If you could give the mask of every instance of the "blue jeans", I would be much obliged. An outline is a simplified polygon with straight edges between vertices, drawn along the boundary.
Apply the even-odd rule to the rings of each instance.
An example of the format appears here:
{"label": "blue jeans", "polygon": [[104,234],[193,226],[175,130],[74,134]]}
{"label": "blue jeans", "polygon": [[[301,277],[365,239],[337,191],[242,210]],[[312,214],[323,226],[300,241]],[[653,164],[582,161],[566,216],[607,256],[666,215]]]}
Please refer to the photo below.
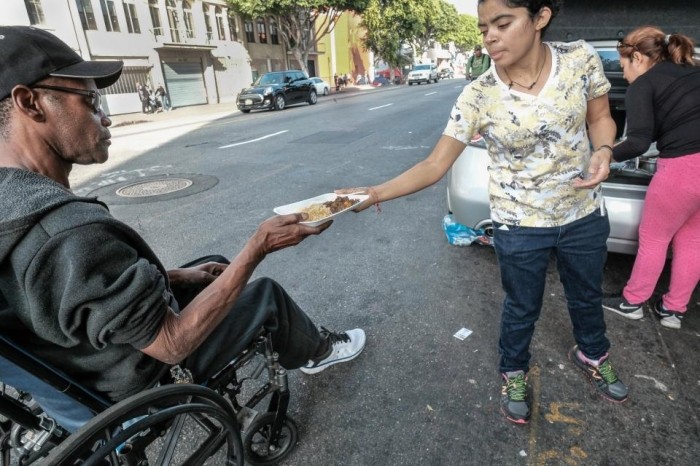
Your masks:
{"label": "blue jeans", "polygon": [[591,359],[598,359],[608,351],[610,344],[605,334],[606,328],[601,302],[603,270],[607,255],[606,241],[610,230],[608,218],[597,211],[565,226],[544,228],[508,226],[495,222],[494,243],[500,269],[502,285],[506,295],[503,305],[499,347],[501,372],[529,369],[529,347],[542,306],[548,264],[552,253],[556,258],[559,275],[564,288],[575,340],[582,352]]}

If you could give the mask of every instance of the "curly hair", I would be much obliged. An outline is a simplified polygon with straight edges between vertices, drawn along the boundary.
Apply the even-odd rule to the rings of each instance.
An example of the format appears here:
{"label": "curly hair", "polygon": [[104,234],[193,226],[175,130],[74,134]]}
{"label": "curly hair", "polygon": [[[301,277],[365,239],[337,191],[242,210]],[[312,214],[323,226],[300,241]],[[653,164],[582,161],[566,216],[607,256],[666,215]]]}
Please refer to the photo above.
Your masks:
{"label": "curly hair", "polygon": [[621,57],[629,58],[636,51],[650,58],[653,63],[657,63],[663,61],[670,61],[676,64],[682,64],[686,65],[697,66],[698,62],[694,58],[694,51],[695,43],[691,38],[680,33],[666,34],[659,28],[652,26],[642,26],[627,34],[624,39],[618,45],[618,50]]}
{"label": "curly hair", "polygon": [[[549,22],[541,31],[541,36],[543,37],[552,20],[555,18],[559,11],[561,6],[561,0],[501,0],[510,8],[526,8],[531,19],[534,19],[541,10],[546,7],[550,9],[552,14]],[[483,3],[487,0],[478,0],[478,5]]]}

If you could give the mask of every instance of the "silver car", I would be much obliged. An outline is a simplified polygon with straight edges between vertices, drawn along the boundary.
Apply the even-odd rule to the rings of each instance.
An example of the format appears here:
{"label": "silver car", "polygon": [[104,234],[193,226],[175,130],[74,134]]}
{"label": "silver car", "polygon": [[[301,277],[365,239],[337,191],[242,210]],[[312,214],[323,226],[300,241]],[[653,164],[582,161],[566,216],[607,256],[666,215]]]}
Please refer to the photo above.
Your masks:
{"label": "silver car", "polygon": [[[608,240],[608,250],[615,253],[636,254],[638,246],[638,229],[647,189],[655,170],[657,152],[655,144],[652,144],[646,154],[626,163],[615,163],[611,165],[611,175],[602,185],[605,206],[610,220],[611,231]],[[489,159],[483,138],[476,136],[454,164],[448,176],[447,200],[448,210],[453,213],[454,220],[458,223],[477,230],[483,229],[487,236],[493,236],[493,231],[490,216],[488,189],[488,170]],[[617,125],[619,140],[625,137],[625,110],[624,97],[627,84],[623,77],[615,41],[590,41],[600,56],[607,77],[612,85],[609,95],[611,114]]]}
{"label": "silver car", "polygon": [[[611,174],[607,181],[603,183],[603,194],[611,228],[608,244],[609,251],[626,254],[636,254],[638,243],[638,229],[647,188],[652,176],[656,152],[654,145],[649,152],[631,163],[623,164],[614,164],[611,168]],[[489,159],[483,138],[477,135],[467,147],[452,167],[448,175],[447,206],[456,222],[476,230],[482,229],[487,236],[493,237],[493,230],[489,206],[488,183],[489,179],[488,170]]]}
{"label": "silver car", "polygon": [[416,64],[413,68],[409,73],[407,79],[408,85],[419,84],[423,82],[427,84],[431,82],[438,83],[439,77],[436,65],[432,64]]}

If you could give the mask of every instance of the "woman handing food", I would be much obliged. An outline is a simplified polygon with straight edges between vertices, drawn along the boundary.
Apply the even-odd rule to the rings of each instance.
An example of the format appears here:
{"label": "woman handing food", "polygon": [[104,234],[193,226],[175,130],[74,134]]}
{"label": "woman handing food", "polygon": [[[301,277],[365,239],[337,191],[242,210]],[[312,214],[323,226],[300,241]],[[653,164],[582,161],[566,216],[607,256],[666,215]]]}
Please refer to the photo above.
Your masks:
{"label": "woman handing food", "polygon": [[495,65],[464,89],[455,104],[443,134],[427,158],[393,179],[373,187],[337,190],[337,193],[365,192],[370,197],[354,210],[417,192],[440,181],[477,132],[485,138],[490,158],[489,187],[492,220],[495,228],[494,243],[506,296],[503,304],[500,337],[501,408],[507,419],[518,424],[529,422],[530,404],[527,376],[530,358],[529,347],[542,306],[547,268],[551,252],[556,256],[560,277],[565,289],[576,344],[568,354],[575,366],[585,373],[602,396],[616,402],[626,401],[628,389],[619,379],[608,357],[609,346],[601,303],[603,266],[606,258],[606,242],[610,227],[602,206],[601,182],[607,178],[616,128],[610,114],[607,94],[610,88],[599,57],[586,42],[558,43],[543,42],[541,38],[560,7],[557,0],[478,0],[478,19],[485,46]]}

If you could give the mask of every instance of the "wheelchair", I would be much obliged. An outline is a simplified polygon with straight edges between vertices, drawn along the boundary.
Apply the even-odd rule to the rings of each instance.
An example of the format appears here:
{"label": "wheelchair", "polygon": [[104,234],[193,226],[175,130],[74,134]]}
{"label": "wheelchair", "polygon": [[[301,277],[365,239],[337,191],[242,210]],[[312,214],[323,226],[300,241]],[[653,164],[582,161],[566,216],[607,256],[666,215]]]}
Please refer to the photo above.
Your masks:
{"label": "wheelchair", "polygon": [[[251,465],[273,464],[286,458],[296,445],[298,436],[296,424],[287,415],[289,397],[287,372],[279,363],[268,333],[261,331],[248,348],[204,384],[176,383],[151,388],[114,404],[91,392],[65,374],[46,364],[5,335],[0,334],[0,466],[41,464],[62,466],[83,465],[139,466],[180,464],[185,465],[244,465],[244,460]],[[46,400],[54,401],[56,406],[71,407],[71,413],[85,417],[85,423],[72,433],[69,419],[54,406],[48,407]],[[254,392],[247,402],[240,401],[250,390]],[[255,409],[266,400],[268,406],[261,411]],[[250,387],[249,381],[258,381],[259,388]]]}

